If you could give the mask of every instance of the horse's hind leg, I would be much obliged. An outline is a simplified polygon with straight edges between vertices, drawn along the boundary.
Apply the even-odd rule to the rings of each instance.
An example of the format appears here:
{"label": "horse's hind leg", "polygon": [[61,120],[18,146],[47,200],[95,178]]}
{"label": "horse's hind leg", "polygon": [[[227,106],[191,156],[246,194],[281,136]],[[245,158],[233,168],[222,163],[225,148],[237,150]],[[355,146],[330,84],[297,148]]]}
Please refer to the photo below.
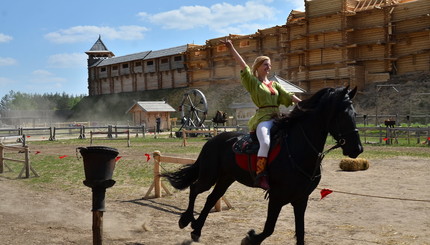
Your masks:
{"label": "horse's hind leg", "polygon": [[187,209],[186,210],[181,216],[179,220],[178,224],[181,229],[185,228],[189,223],[195,220],[193,214],[194,210],[194,206],[197,195],[201,192],[197,192],[196,188],[196,184],[194,184],[190,186],[189,200]]}
{"label": "horse's hind leg", "polygon": [[186,227],[190,222],[194,222],[195,221],[193,213],[194,213],[195,200],[200,193],[207,191],[211,188],[211,186],[215,184],[216,179],[214,178],[213,180],[205,178],[203,182],[199,179],[193,184],[190,187],[189,199],[188,206],[185,212],[182,214],[178,224],[181,229]]}
{"label": "horse's hind leg", "polygon": [[197,220],[192,223],[193,232],[192,230],[191,235],[193,241],[198,242],[199,239],[201,235],[201,231],[204,225],[206,219],[210,211],[215,205],[218,200],[223,196],[228,188],[234,181],[235,180],[225,179],[222,180],[218,180],[218,181],[213,190],[208,196],[205,204]]}

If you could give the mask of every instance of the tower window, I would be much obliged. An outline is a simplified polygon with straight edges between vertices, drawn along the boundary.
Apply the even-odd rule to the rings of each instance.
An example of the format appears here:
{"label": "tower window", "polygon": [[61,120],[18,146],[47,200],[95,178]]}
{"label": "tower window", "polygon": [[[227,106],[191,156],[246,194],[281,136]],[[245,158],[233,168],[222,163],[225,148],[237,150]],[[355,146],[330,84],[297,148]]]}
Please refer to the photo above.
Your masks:
{"label": "tower window", "polygon": [[100,70],[100,72],[106,72],[106,67],[101,67]]}
{"label": "tower window", "polygon": [[167,58],[163,58],[162,60],[161,58],[161,64],[163,64],[168,63],[168,59]]}
{"label": "tower window", "polygon": [[118,66],[114,66],[113,65],[112,70],[118,70]]}
{"label": "tower window", "polygon": [[181,61],[182,60],[182,56],[175,56],[174,59],[174,61]]}
{"label": "tower window", "polygon": [[151,61],[147,61],[147,66],[152,66],[154,63],[152,60]]}
{"label": "tower window", "polygon": [[124,64],[123,63],[122,68],[128,68],[130,66],[128,64]]}

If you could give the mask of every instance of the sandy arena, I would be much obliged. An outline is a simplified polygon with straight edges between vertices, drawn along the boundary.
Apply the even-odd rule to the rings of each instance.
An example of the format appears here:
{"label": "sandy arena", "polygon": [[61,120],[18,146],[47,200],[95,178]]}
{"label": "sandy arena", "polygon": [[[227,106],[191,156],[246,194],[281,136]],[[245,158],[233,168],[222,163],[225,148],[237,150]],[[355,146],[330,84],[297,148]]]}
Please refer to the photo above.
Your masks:
{"label": "sandy arena", "polygon": [[[430,161],[426,158],[397,157],[390,159],[370,159],[370,167],[367,171],[347,172],[339,170],[339,160],[323,160],[323,178],[319,188],[311,195],[306,216],[306,238],[307,244],[321,245],[376,244],[392,245],[407,244],[425,245],[430,243]],[[111,196],[108,188],[104,218],[104,244],[150,245],[167,244],[239,244],[250,228],[261,232],[265,219],[267,202],[263,199],[264,195],[263,190],[251,189],[236,183],[226,193],[227,198],[233,206],[233,209],[210,213],[199,243],[191,243],[190,238],[191,227],[180,230],[177,224],[180,215],[186,208],[189,191],[173,192],[173,195],[157,199],[141,199],[148,189],[148,182],[140,188],[119,198]],[[63,192],[55,189],[51,190],[35,191],[24,186],[21,180],[13,180],[0,177],[0,236],[1,244],[13,245],[52,244],[92,244],[91,189],[82,189]],[[283,208],[273,235],[265,240],[264,244],[295,244],[292,207],[288,205]],[[323,187],[335,191],[320,201],[320,191]],[[200,210],[207,194],[199,195],[196,211]],[[116,185],[111,188],[122,188]]]}

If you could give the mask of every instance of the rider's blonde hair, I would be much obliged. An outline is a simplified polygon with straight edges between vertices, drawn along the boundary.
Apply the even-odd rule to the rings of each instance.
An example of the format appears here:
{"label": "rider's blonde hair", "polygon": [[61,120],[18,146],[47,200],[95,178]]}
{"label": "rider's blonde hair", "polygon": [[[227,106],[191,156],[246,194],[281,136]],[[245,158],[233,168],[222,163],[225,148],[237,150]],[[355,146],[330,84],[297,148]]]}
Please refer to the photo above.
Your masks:
{"label": "rider's blonde hair", "polygon": [[258,56],[254,61],[253,65],[252,66],[252,74],[257,77],[258,77],[258,74],[257,70],[260,65],[261,67],[261,65],[264,61],[269,60],[270,62],[270,58],[267,56]]}

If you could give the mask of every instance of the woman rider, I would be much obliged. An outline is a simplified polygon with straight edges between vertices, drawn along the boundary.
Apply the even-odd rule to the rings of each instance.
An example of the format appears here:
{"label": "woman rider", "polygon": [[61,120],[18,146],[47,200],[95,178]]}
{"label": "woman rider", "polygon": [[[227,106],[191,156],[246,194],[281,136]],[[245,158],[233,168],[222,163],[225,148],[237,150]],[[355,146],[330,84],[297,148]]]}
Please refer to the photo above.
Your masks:
{"label": "woman rider", "polygon": [[260,146],[259,150],[257,154],[256,185],[266,190],[269,189],[269,186],[265,169],[267,164],[267,158],[270,146],[270,130],[273,124],[273,116],[279,113],[279,107],[281,104],[287,107],[293,104],[301,101],[298,97],[287,91],[277,82],[273,81],[269,81],[268,76],[271,69],[271,61],[269,57],[265,56],[258,56],[255,60],[252,66],[252,73],[250,68],[246,63],[234,47],[231,40],[227,39],[220,42],[225,44],[234,58],[241,68],[241,83],[250,94],[253,102],[258,108],[255,115],[251,117],[248,123],[249,129],[251,133],[256,133]]}

